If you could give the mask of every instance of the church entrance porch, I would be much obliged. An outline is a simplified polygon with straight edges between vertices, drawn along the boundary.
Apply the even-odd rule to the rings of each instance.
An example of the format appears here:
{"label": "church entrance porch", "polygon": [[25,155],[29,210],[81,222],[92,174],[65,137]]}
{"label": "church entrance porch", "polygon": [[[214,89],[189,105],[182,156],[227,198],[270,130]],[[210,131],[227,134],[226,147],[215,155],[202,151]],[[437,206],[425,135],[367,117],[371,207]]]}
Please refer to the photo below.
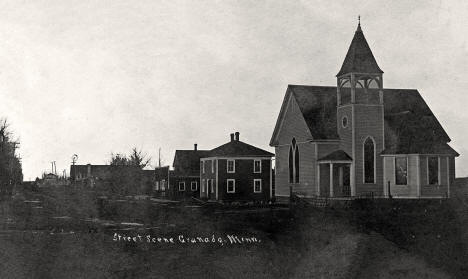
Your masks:
{"label": "church entrance porch", "polygon": [[353,162],[352,158],[347,153],[342,150],[337,150],[323,157],[317,161],[317,195],[323,197],[351,197],[352,192],[351,189],[351,166]]}
{"label": "church entrance porch", "polygon": [[351,162],[318,162],[317,169],[318,184],[317,191],[317,195],[323,197],[351,197],[351,187],[350,172]]}

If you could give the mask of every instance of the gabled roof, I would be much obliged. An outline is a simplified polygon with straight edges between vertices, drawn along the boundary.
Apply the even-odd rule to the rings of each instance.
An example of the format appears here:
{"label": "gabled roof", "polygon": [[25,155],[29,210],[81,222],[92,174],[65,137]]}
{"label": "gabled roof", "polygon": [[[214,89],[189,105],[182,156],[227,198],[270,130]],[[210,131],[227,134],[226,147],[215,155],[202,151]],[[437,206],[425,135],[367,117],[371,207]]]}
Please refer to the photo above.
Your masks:
{"label": "gabled roof", "polygon": [[233,140],[229,142],[211,150],[208,157],[273,157],[274,154],[243,142],[239,140]]}
{"label": "gabled roof", "polygon": [[207,157],[210,151],[206,150],[176,150],[173,163],[174,171],[175,175],[190,176],[194,176],[199,175],[200,169],[200,158]]}
{"label": "gabled roof", "polygon": [[[439,122],[416,89],[384,89],[384,107],[385,149],[389,152],[398,152],[396,154],[422,154],[427,151],[429,146],[442,146],[451,140]],[[275,128],[270,144],[272,146],[277,144],[276,136],[279,132],[280,123],[286,112],[285,104],[289,95],[295,98],[300,108],[302,114],[313,137],[314,138],[310,140],[339,139],[337,132],[336,109],[336,86],[315,86],[289,85],[286,94]]]}
{"label": "gabled roof", "polygon": [[336,150],[318,159],[318,161],[352,161],[352,159],[345,151],[341,150]]}
{"label": "gabled roof", "polygon": [[353,72],[358,73],[383,73],[377,63],[367,42],[359,24],[351,43],[341,68],[337,76],[340,76],[349,73]]}

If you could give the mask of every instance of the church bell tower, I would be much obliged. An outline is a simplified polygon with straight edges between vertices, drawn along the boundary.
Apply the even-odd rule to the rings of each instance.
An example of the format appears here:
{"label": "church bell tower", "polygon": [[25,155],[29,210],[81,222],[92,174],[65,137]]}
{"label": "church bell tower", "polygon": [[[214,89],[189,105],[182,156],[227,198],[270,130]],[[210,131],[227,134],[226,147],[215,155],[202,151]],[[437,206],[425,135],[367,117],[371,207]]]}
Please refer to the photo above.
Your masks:
{"label": "church bell tower", "polygon": [[341,142],[341,149],[348,153],[353,159],[350,169],[351,196],[371,191],[378,194],[382,191],[383,178],[382,169],[382,160],[379,154],[384,148],[384,109],[383,72],[378,65],[363,34],[359,20],[357,28],[341,68],[337,75],[337,127]]}

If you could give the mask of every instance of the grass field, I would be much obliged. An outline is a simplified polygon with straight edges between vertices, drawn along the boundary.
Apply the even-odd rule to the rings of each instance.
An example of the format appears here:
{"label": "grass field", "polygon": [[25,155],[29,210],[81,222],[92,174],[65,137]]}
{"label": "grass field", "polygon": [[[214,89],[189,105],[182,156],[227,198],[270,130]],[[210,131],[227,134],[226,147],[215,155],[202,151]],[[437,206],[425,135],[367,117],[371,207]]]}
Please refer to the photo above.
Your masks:
{"label": "grass field", "polygon": [[[60,190],[23,193],[1,203],[0,246],[0,278],[467,278],[466,249],[468,242],[467,197],[463,188],[468,185],[467,180],[458,180],[454,190],[456,197],[447,201],[397,201],[378,204],[369,202],[355,203],[350,209],[330,209],[266,207],[262,208],[244,207],[199,206],[191,204],[164,204],[147,201],[118,201],[99,203],[93,193],[76,190]],[[258,240],[231,244],[229,236]],[[123,241],[124,236],[135,237],[137,241]],[[175,243],[165,243],[171,236]],[[119,242],[113,238],[117,235],[122,236]],[[145,241],[148,234],[153,242]],[[181,244],[180,235],[186,241]],[[192,238],[197,243],[189,243]]]}

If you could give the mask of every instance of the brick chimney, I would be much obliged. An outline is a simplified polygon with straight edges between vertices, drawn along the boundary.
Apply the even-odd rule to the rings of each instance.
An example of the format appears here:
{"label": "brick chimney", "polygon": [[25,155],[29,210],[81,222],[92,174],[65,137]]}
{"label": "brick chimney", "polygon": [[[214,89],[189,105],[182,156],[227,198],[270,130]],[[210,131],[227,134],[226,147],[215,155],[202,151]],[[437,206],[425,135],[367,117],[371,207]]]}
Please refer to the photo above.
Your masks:
{"label": "brick chimney", "polygon": [[234,140],[234,133],[232,133],[230,134],[231,142],[235,141]]}
{"label": "brick chimney", "polygon": [[239,141],[239,137],[240,133],[239,132],[235,132],[235,140],[238,141]]}
{"label": "brick chimney", "polygon": [[195,143],[194,146],[194,151],[197,151],[197,143]]}

